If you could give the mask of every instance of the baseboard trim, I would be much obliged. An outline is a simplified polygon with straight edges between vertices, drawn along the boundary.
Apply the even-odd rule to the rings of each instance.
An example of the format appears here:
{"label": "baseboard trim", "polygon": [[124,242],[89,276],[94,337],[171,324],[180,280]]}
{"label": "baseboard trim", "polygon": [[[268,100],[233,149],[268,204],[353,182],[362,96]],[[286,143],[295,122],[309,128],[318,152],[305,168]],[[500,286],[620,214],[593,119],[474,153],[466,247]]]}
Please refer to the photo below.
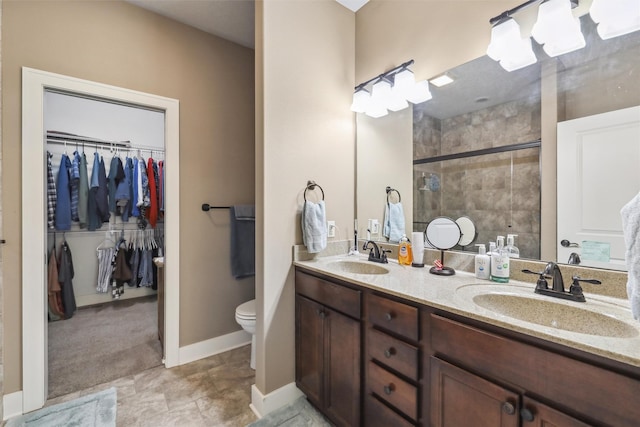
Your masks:
{"label": "baseboard trim", "polygon": [[3,395],[3,422],[9,419],[23,414],[23,392],[21,391]]}
{"label": "baseboard trim", "polygon": [[269,413],[286,405],[294,401],[304,395],[296,386],[295,382],[292,382],[265,395],[262,394],[254,383],[251,388],[252,400],[250,407],[258,418],[262,418]]}
{"label": "baseboard trim", "polygon": [[251,335],[243,330],[242,330],[182,347],[179,350],[179,364],[181,365],[192,362],[217,354],[231,350],[251,343]]}

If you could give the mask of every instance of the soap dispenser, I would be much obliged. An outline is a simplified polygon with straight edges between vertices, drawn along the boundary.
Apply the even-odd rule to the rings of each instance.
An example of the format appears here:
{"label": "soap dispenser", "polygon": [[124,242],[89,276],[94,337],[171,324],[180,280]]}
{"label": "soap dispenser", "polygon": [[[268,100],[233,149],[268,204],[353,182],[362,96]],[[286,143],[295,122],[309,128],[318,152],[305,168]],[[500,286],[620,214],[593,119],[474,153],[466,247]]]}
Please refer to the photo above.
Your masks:
{"label": "soap dispenser", "polygon": [[478,253],[475,257],[475,277],[479,279],[490,280],[490,257],[486,253],[486,248],[484,244],[475,244],[478,248]]}
{"label": "soap dispenser", "polygon": [[399,245],[398,250],[398,263],[401,265],[411,265],[413,260],[411,245],[409,240],[406,235],[402,235]]}
{"label": "soap dispenser", "polygon": [[490,280],[501,283],[508,283],[510,274],[509,263],[509,257],[504,247],[504,236],[498,236],[497,241],[497,247],[491,257],[491,273]]}
{"label": "soap dispenser", "polygon": [[518,258],[520,257],[519,250],[514,244],[514,240],[517,235],[513,234],[508,234],[507,237],[507,245],[505,248],[510,259],[511,258]]}

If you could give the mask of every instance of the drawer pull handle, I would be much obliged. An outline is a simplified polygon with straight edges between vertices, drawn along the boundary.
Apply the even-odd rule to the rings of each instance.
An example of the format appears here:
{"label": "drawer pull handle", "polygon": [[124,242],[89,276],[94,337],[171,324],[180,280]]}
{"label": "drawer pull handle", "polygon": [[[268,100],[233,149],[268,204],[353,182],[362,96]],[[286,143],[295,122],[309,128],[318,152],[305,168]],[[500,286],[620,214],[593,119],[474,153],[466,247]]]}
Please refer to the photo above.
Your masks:
{"label": "drawer pull handle", "polygon": [[324,310],[318,309],[316,310],[318,315],[321,319],[324,319],[326,316],[326,314]]}
{"label": "drawer pull handle", "polygon": [[523,420],[527,422],[531,422],[534,421],[534,417],[535,418],[533,413],[530,409],[526,408],[523,408],[521,411],[521,416]]}
{"label": "drawer pull handle", "polygon": [[390,312],[389,312],[385,314],[385,320],[387,321],[391,321],[394,317],[392,313]]}
{"label": "drawer pull handle", "polygon": [[515,414],[515,406],[510,402],[505,402],[502,404],[502,408],[503,412],[509,415],[511,415]]}
{"label": "drawer pull handle", "polygon": [[395,389],[395,387],[393,383],[389,383],[391,384],[384,386],[383,390],[386,395],[390,395]]}
{"label": "drawer pull handle", "polygon": [[395,348],[391,347],[384,351],[384,354],[386,358],[391,358],[394,354],[395,356],[396,352]]}

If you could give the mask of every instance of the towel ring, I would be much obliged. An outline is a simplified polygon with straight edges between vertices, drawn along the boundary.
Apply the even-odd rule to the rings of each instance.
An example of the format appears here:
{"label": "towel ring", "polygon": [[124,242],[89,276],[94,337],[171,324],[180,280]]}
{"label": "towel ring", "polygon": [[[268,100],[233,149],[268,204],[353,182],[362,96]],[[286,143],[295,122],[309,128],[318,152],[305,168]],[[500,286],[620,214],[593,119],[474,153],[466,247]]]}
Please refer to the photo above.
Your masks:
{"label": "towel ring", "polygon": [[397,194],[398,198],[398,203],[402,202],[401,201],[401,196],[398,190],[392,188],[388,186],[386,187],[387,199],[388,204],[390,195],[391,192],[395,192]]}
{"label": "towel ring", "polygon": [[306,196],[307,191],[310,190],[314,190],[316,187],[319,188],[322,194],[322,200],[324,200],[324,192],[321,186],[317,184],[313,181],[309,181],[308,180],[307,185],[304,191],[304,200],[307,201]]}

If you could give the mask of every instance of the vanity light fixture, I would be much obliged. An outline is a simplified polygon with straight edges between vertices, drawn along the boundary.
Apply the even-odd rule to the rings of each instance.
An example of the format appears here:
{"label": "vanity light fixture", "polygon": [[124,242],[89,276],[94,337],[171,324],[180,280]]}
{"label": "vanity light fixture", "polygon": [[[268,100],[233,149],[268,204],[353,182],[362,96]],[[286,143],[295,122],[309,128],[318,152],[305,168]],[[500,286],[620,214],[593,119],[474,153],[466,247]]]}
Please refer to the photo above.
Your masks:
{"label": "vanity light fixture", "polygon": [[[408,68],[415,61],[411,60],[399,66],[361,84],[356,87],[353,96],[351,110],[358,113],[364,113],[375,118],[387,115],[389,111],[399,111],[408,107],[408,103],[419,104],[432,98],[429,88],[429,83],[425,80],[416,82],[413,72]],[[365,88],[371,84],[371,93]]]}
{"label": "vanity light fixture", "polygon": [[[537,19],[531,31],[531,35],[535,41],[542,45],[544,50],[551,58],[583,48],[586,44],[581,28],[580,18],[574,16],[572,9],[578,6],[578,0],[530,0],[489,20],[492,26],[491,41],[486,54],[498,62],[506,71],[513,71],[536,62],[536,58],[531,46],[531,37],[522,37],[519,26],[513,17],[518,11],[533,5],[538,5]],[[640,7],[637,0],[593,0],[589,11],[591,18],[598,24],[598,32],[601,38],[605,39],[640,30]]]}
{"label": "vanity light fixture", "polygon": [[584,47],[586,43],[582,32],[579,18],[574,17],[571,10],[572,5],[570,0],[547,0],[540,5],[538,11],[538,18],[532,29],[532,36],[538,43],[542,44],[545,52],[551,57],[558,56]]}
{"label": "vanity light fixture", "polygon": [[598,24],[597,31],[600,37],[604,40],[640,30],[640,5],[637,0],[593,0],[589,13],[594,22]]}
{"label": "vanity light fixture", "polygon": [[508,71],[513,71],[535,63],[537,59],[532,49],[531,38],[522,38],[519,24],[512,18],[506,18],[492,27],[491,34],[491,41],[486,54],[491,58],[499,62],[502,67]]}

